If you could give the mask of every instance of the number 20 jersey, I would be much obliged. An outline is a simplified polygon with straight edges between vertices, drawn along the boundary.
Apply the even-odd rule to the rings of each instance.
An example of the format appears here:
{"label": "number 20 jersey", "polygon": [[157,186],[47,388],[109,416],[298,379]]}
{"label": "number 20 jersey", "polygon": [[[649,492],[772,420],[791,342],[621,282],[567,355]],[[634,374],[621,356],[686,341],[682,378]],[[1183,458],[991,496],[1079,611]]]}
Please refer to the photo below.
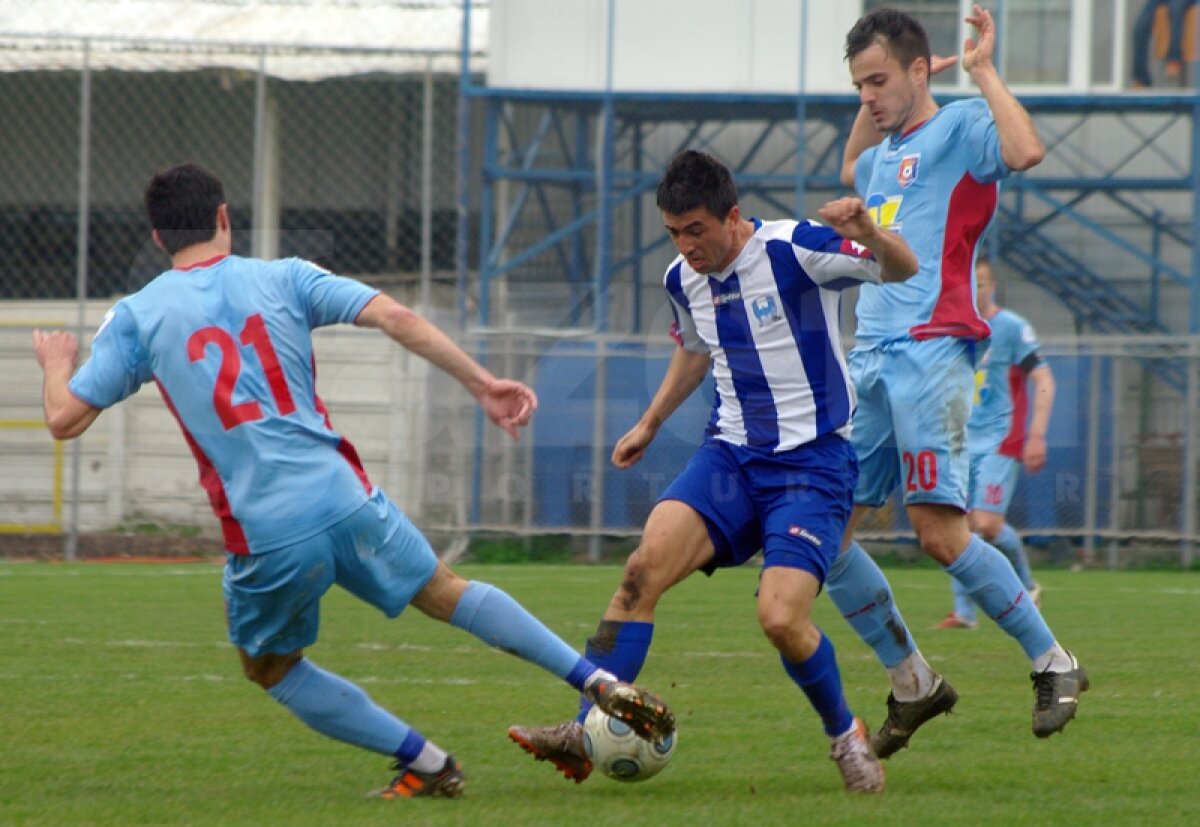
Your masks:
{"label": "number 20 jersey", "polygon": [[996,210],[999,181],[1010,173],[1003,160],[996,125],[984,99],[974,98],[948,103],[925,122],[903,134],[888,135],[881,144],[865,150],[857,161],[855,186],[877,224],[900,234],[915,252],[919,265],[918,273],[902,283],[863,286],[856,307],[857,320],[856,346],[866,347],[901,338],[927,339],[944,336],[984,339],[990,331],[975,309],[973,270],[978,245]]}
{"label": "number 20 jersey", "polygon": [[201,482],[222,525],[226,549],[235,554],[262,553],[312,537],[366,503],[371,487],[353,446],[334,431],[315,389],[315,365],[310,331],[320,326],[352,322],[378,292],[354,280],[334,276],[310,263],[297,259],[263,260],[229,256],[164,273],[111,309],[94,338],[90,357],[70,382],[71,393],[96,408],[107,408],[132,395],[144,382],[155,381],[199,464]]}

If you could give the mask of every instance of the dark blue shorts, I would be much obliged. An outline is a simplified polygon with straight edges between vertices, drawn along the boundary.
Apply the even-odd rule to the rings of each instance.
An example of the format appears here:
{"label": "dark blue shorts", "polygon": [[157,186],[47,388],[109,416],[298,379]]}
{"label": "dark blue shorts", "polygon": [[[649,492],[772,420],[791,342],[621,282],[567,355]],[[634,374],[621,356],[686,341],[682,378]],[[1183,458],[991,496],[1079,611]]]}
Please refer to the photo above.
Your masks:
{"label": "dark blue shorts", "polygon": [[697,511],[705,520],[716,552],[711,562],[702,569],[709,573],[717,568],[741,565],[761,549],[764,555],[764,567],[781,566],[807,570],[823,584],[828,568],[836,557],[853,505],[853,495],[859,472],[856,457],[848,441],[836,435],[828,435],[789,451],[773,454],[716,440],[706,441],[660,499],[681,501]]}

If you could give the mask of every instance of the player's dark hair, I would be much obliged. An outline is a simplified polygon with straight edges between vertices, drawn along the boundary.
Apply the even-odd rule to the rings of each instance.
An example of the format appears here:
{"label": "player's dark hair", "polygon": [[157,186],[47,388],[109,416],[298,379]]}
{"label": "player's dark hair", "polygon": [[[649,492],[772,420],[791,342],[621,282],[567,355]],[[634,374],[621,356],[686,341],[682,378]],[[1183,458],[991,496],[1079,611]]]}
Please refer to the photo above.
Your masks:
{"label": "player's dark hair", "polygon": [[144,203],[153,229],[157,231],[162,244],[168,254],[173,255],[186,247],[212,240],[217,232],[217,209],[226,202],[223,186],[219,178],[195,164],[183,163],[156,172],[147,183],[144,190]]}
{"label": "player's dark hair", "polygon": [[738,202],[738,196],[731,172],[726,166],[709,154],[695,150],[684,150],[671,159],[658,185],[656,196],[656,202],[659,209],[671,215],[679,215],[701,207],[706,209],[717,218],[724,219]]}
{"label": "player's dark hair", "polygon": [[919,21],[911,15],[895,9],[884,7],[875,10],[861,17],[847,34],[845,45],[845,58],[848,62],[874,44],[879,43],[889,55],[895,58],[902,68],[907,70],[916,59],[923,58],[931,64],[932,56],[927,33]]}

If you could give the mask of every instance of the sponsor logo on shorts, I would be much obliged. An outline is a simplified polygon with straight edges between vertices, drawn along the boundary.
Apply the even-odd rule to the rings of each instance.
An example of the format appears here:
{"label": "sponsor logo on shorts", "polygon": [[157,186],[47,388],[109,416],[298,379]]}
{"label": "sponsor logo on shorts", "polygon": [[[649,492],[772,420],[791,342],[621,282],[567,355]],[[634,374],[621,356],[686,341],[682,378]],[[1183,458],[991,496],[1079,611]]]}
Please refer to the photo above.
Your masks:
{"label": "sponsor logo on shorts", "polygon": [[788,535],[803,539],[818,547],[823,545],[822,541],[818,537],[802,527],[793,524],[788,526]]}

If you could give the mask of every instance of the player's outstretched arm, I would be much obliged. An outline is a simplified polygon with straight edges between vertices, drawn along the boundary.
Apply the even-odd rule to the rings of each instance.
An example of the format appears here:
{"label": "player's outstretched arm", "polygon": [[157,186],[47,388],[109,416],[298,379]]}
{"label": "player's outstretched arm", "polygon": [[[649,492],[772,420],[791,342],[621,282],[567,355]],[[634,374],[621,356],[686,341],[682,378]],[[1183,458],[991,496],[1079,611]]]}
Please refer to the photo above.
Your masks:
{"label": "player's outstretched arm", "polygon": [[989,12],[976,4],[972,15],[964,19],[976,29],[977,38],[968,38],[963,45],[962,66],[979,87],[993,115],[1000,141],[1002,158],[1009,169],[1016,171],[1026,170],[1040,163],[1045,154],[1045,149],[1029,114],[1002,81],[992,59],[995,42],[995,24]]}
{"label": "player's outstretched arm", "polygon": [[828,203],[818,211],[821,220],[844,238],[857,243],[869,249],[881,267],[881,277],[884,282],[897,282],[906,280],[918,271],[918,262],[915,254],[904,239],[894,232],[879,227],[870,216],[863,201],[856,197],[845,197]]}
{"label": "player's outstretched arm", "polygon": [[637,423],[618,440],[611,457],[612,463],[619,468],[626,468],[638,462],[662,425],[670,416],[692,393],[708,373],[711,360],[710,354],[689,351],[679,345],[674,353],[666,374],[649,406]]}
{"label": "player's outstretched arm", "polygon": [[78,341],[74,334],[63,331],[50,331],[34,330],[33,337],[35,356],[43,372],[43,401],[44,415],[48,430],[55,439],[61,440],[70,439],[80,435],[96,420],[102,410],[93,407],[74,396],[69,389],[69,383],[76,366],[78,355]]}
{"label": "player's outstretched arm", "polygon": [[458,380],[476,399],[489,418],[515,440],[519,438],[518,428],[527,425],[537,407],[537,397],[533,390],[521,382],[507,379],[498,379],[464,351],[439,328],[409,308],[381,293],[368,302],[355,321],[356,325],[379,329],[399,344],[445,371]]}

